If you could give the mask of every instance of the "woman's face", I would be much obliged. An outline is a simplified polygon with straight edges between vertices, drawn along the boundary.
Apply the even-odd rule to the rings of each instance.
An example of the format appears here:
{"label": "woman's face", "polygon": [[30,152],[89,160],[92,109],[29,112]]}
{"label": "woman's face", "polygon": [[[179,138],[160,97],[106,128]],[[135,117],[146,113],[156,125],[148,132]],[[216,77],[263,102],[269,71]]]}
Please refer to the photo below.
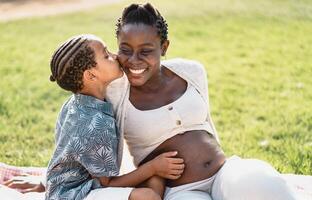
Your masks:
{"label": "woman's face", "polygon": [[160,58],[163,51],[166,51],[168,42],[161,46],[160,38],[155,27],[143,24],[127,24],[122,26],[118,36],[118,47],[119,45],[118,57],[119,61],[127,76],[131,85],[134,86],[142,86],[152,78],[159,73],[160,65]]}

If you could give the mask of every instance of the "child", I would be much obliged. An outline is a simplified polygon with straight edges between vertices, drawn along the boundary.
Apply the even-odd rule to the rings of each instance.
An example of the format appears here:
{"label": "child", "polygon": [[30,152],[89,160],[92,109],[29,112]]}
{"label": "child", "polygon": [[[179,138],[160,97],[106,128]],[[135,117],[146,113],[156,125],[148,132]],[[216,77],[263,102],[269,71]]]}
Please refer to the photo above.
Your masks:
{"label": "child", "polygon": [[131,188],[154,176],[159,176],[174,179],[179,178],[183,170],[174,170],[184,165],[182,159],[172,157],[176,156],[177,152],[168,152],[161,155],[131,172],[122,176],[118,176],[120,164],[120,160],[117,159],[120,152],[117,151],[119,142],[121,139],[116,129],[115,121],[111,104],[105,101],[105,90],[108,84],[114,80],[121,77],[123,73],[114,55],[108,51],[104,43],[98,38],[92,35],[82,35],[71,38],[60,46],[53,55],[50,66],[52,74],[50,78],[51,81],[56,81],[59,86],[64,89],[75,93],[65,103],[60,112],[56,125],[56,148],[48,166],[47,175],[46,199],[73,199],[78,200],[85,199],[87,200],[92,199],[137,200],[160,199],[160,196],[150,188]]}

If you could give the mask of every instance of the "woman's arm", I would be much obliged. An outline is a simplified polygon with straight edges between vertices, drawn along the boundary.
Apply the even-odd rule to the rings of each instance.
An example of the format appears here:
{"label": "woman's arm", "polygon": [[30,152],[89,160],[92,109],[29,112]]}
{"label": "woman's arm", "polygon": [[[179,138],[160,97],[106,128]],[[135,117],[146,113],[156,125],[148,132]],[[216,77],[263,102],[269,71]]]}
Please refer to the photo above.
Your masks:
{"label": "woman's arm", "polygon": [[98,177],[102,186],[109,187],[134,187],[140,184],[151,177],[155,175],[169,179],[178,179],[183,172],[184,168],[183,159],[179,158],[174,158],[177,154],[177,152],[169,152],[161,154],[154,159],[142,165],[135,170],[127,174],[121,176],[115,177]]}
{"label": "woman's arm", "polygon": [[18,190],[22,193],[35,192],[43,192],[45,191],[45,187],[43,184],[44,175],[40,176],[26,175],[26,174],[24,175],[16,176],[5,182],[2,184],[10,188]]}

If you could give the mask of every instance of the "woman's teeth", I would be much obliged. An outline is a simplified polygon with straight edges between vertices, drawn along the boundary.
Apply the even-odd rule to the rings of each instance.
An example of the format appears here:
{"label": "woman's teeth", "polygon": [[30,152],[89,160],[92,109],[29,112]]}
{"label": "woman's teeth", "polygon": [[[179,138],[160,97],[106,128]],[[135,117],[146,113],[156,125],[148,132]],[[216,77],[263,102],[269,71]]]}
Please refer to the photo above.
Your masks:
{"label": "woman's teeth", "polygon": [[144,69],[139,69],[137,70],[129,68],[129,71],[134,74],[140,74],[144,72],[146,70]]}

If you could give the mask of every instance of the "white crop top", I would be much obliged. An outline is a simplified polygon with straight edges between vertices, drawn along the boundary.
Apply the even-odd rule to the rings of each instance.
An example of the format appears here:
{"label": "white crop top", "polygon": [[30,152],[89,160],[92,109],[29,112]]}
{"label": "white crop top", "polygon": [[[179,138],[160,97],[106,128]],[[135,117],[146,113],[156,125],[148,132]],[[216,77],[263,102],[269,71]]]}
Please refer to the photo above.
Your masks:
{"label": "white crop top", "polygon": [[195,88],[195,87],[188,83],[187,89],[183,95],[173,102],[169,104],[156,109],[146,110],[139,110],[133,106],[129,99],[126,100],[126,110],[124,128],[125,132],[124,136],[128,144],[130,153],[134,159],[134,163],[136,166],[148,155],[162,143],[166,140],[180,133],[192,130],[205,130],[210,133],[213,133],[213,130],[209,123],[206,121],[208,109],[204,100]]}

